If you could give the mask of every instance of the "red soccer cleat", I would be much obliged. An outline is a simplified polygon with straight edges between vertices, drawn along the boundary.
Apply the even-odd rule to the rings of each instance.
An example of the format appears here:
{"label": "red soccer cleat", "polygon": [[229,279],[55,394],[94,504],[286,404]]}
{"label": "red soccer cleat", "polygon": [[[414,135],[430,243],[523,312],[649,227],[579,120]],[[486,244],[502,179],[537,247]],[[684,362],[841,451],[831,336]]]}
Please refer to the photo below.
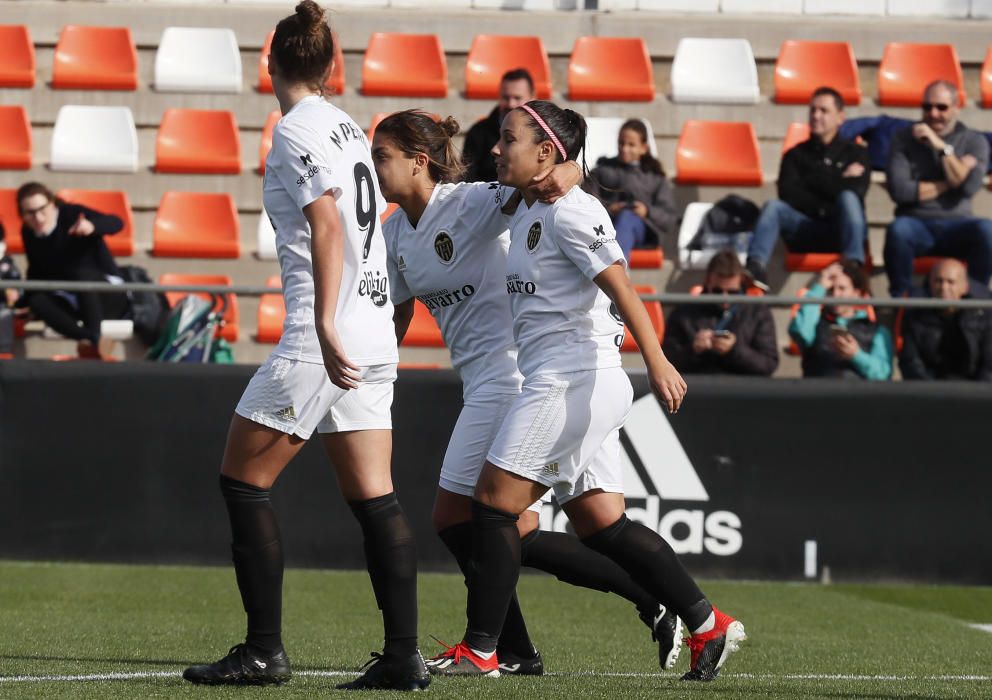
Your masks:
{"label": "red soccer cleat", "polygon": [[446,651],[426,661],[427,669],[431,674],[449,676],[471,676],[496,677],[500,676],[499,666],[496,654],[487,659],[482,658],[462,641],[453,647],[437,641],[446,647]]}
{"label": "red soccer cleat", "polygon": [[693,635],[685,640],[691,652],[691,670],[682,676],[682,680],[701,681],[708,682],[716,679],[723,664],[731,653],[738,651],[741,642],[747,638],[742,623],[721,612],[714,607],[715,625],[713,629],[707,632]]}

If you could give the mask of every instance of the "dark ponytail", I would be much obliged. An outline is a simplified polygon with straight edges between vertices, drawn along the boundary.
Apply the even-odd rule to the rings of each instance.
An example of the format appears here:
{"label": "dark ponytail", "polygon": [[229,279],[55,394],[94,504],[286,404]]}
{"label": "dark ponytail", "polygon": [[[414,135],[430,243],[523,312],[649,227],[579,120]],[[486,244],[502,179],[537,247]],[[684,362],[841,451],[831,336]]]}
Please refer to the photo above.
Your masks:
{"label": "dark ponytail", "polygon": [[323,9],[312,0],[303,0],[295,7],[295,14],[286,17],[278,23],[272,40],[271,53],[275,60],[279,72],[289,83],[303,83],[316,91],[322,90],[329,74],[334,53],[334,40]]}
{"label": "dark ponytail", "polygon": [[458,182],[465,171],[459,153],[452,140],[460,131],[459,123],[451,116],[439,121],[435,116],[419,110],[406,110],[390,114],[376,126],[375,134],[389,137],[397,148],[410,158],[422,153],[428,157],[428,172],[433,182]]}

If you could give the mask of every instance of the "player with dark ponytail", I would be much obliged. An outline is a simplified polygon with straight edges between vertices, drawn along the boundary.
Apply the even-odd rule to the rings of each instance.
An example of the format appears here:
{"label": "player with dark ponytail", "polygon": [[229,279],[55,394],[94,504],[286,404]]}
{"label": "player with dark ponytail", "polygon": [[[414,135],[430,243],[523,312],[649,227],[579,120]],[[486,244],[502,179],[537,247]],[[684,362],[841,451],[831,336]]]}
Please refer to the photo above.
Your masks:
{"label": "player with dark ponytail", "polygon": [[519,369],[523,375],[522,392],[514,398],[491,445],[471,502],[472,524],[467,628],[462,641],[447,652],[450,662],[441,672],[452,675],[493,675],[499,665],[497,648],[504,619],[518,579],[522,556],[518,525],[520,514],[552,488],[583,543],[614,561],[655,598],[671,605],[691,631],[692,662],[686,680],[713,680],[730,652],[746,637],[741,623],[713,608],[671,549],[658,533],[625,517],[619,432],[631,408],[633,391],[618,354],[627,323],[642,353],[653,394],[673,414],[681,407],[687,385],[662,352],[650,320],[628,276],[609,216],[598,200],[576,187],[552,204],[540,203],[532,182],[535,174],[576,158],[585,141],[586,125],[581,115],[548,102],[534,100],[511,111],[502,123],[500,140],[493,149],[500,183],[521,190],[525,206],[519,206],[510,223],[511,238],[505,273]]}
{"label": "player with dark ponytail", "polygon": [[392,327],[384,242],[378,227],[384,206],[365,134],[347,114],[324,100],[323,87],[332,65],[334,43],[322,9],[311,0],[303,0],[292,15],[277,23],[268,67],[283,116],[275,126],[263,184],[263,203],[275,229],[287,315],[280,343],[251,380],[235,410],[221,467],[220,486],[231,524],[234,568],[247,619],[247,638],[216,663],[187,668],[183,677],[197,684],[277,684],[290,680],[291,667],[281,639],[283,557],[280,530],[269,496],[274,481],[316,430],[336,471],[339,488],[362,529],[368,572],[383,619],[385,641],[383,653],[374,652],[363,676],[337,687],[350,690],[373,689],[416,690],[427,688],[430,679],[417,646],[417,562],[413,532],[393,490],[391,475],[392,426],[390,413],[398,354]]}

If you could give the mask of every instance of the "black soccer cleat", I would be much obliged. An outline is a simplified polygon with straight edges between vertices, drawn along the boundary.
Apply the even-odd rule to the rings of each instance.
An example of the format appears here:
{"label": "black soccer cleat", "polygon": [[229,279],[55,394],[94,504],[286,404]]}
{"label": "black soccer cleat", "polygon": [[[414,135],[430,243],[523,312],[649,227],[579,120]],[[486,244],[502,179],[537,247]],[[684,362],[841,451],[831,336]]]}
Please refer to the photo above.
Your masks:
{"label": "black soccer cleat", "polygon": [[543,660],[540,653],[537,649],[533,649],[533,655],[528,657],[523,657],[509,651],[497,651],[498,667],[501,674],[517,675],[540,676],[544,674],[544,669]]}
{"label": "black soccer cleat", "polygon": [[669,670],[675,667],[682,645],[682,623],[680,618],[672,611],[667,610],[665,606],[659,604],[657,611],[654,615],[646,614],[641,614],[640,618],[651,630],[653,640],[658,643],[658,652],[659,664],[662,670]]}
{"label": "black soccer cleat", "polygon": [[715,626],[711,631],[688,637],[685,642],[692,652],[690,671],[682,676],[682,680],[708,682],[716,679],[724,663],[730,654],[739,650],[740,643],[746,639],[744,628],[740,622],[714,608]]}
{"label": "black soccer cleat", "polygon": [[378,690],[419,691],[426,690],[430,682],[430,676],[421,655],[419,651],[411,655],[399,658],[372,652],[370,660],[360,670],[365,672],[355,680],[337,685],[336,689],[347,690]]}
{"label": "black soccer cleat", "polygon": [[272,654],[251,648],[243,642],[231,648],[227,656],[211,664],[192,666],[184,671],[183,678],[191,683],[206,685],[280,685],[290,680],[292,673],[289,659],[283,648]]}

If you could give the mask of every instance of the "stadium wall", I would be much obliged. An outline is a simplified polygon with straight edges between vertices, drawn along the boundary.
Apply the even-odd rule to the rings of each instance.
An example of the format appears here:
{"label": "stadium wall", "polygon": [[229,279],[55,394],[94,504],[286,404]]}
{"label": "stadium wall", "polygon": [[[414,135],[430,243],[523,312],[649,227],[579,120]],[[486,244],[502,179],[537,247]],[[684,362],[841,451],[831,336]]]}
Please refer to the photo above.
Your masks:
{"label": "stadium wall", "polygon": [[[992,584],[992,549],[986,544],[992,521],[988,500],[992,482],[984,424],[992,413],[992,396],[985,387],[967,384],[879,384],[782,380],[768,381],[691,378],[687,407],[669,421],[649,395],[643,374],[631,374],[637,398],[623,437],[628,514],[665,534],[693,572],[710,576],[797,579],[829,567],[834,579],[893,579]],[[253,369],[249,367],[24,362],[0,362],[0,558],[18,559],[223,564],[229,561],[228,526],[216,479],[230,413]],[[397,490],[416,530],[422,569],[452,569],[450,558],[429,527],[438,468],[461,402],[461,386],[451,372],[403,371],[396,386],[394,471]],[[274,491],[290,566],[356,568],[363,566],[359,531],[338,493],[319,444],[310,444],[285,473]],[[543,515],[544,527],[564,528],[564,516],[549,504]],[[806,561],[807,541],[816,541],[816,560]]]}

